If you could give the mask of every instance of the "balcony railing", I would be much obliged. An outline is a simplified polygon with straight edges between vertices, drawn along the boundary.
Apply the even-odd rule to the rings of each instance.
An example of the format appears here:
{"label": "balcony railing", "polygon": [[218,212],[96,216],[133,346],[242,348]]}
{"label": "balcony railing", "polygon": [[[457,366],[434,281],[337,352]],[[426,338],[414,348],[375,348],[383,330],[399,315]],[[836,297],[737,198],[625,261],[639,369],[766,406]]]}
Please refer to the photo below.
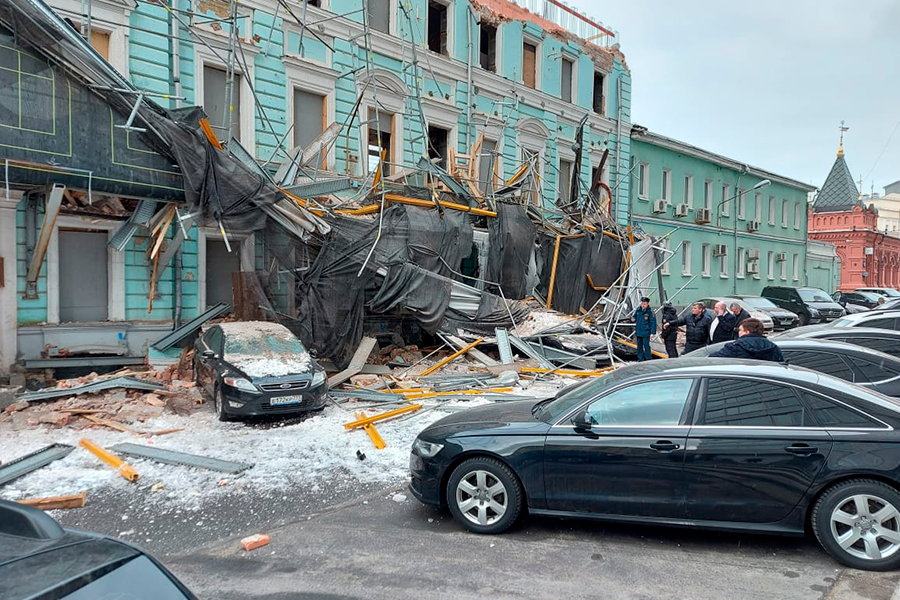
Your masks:
{"label": "balcony railing", "polygon": [[561,0],[510,0],[515,4],[559,26],[584,40],[603,47],[608,47],[618,42],[618,32],[606,27],[597,20],[570,6]]}

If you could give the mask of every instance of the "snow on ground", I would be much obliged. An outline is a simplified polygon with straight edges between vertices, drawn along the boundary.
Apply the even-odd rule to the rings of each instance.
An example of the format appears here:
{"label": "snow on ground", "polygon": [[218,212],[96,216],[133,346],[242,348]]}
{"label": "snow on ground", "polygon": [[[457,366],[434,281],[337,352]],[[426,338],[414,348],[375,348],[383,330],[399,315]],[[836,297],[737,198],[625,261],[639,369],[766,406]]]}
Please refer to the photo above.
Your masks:
{"label": "snow on ground", "polygon": [[[0,425],[0,460],[7,462],[53,443],[64,443],[77,446],[68,456],[1,487],[0,498],[11,499],[60,495],[105,490],[146,492],[160,503],[170,505],[197,505],[221,489],[220,482],[249,491],[267,491],[307,486],[314,491],[334,477],[352,477],[360,482],[392,484],[407,477],[410,446],[420,431],[448,413],[427,407],[410,416],[375,424],[388,447],[377,451],[363,429],[348,431],[342,425],[355,419],[350,404],[347,410],[331,405],[301,421],[254,423],[218,422],[210,409],[187,416],[166,415],[152,421],[152,430],[184,427],[184,431],[152,438],[143,438],[101,427],[83,431],[67,428],[40,428],[15,431],[7,424]],[[129,483],[91,453],[76,445],[83,436],[103,447],[128,442],[234,461],[254,463],[254,468],[237,475],[157,463],[153,461],[123,457],[142,476],[138,484]],[[548,381],[517,389],[514,393],[544,397],[552,395],[565,381]],[[470,400],[449,402],[442,406],[455,410],[492,402],[484,397],[474,396]],[[358,460],[357,449],[366,455],[365,460]]]}

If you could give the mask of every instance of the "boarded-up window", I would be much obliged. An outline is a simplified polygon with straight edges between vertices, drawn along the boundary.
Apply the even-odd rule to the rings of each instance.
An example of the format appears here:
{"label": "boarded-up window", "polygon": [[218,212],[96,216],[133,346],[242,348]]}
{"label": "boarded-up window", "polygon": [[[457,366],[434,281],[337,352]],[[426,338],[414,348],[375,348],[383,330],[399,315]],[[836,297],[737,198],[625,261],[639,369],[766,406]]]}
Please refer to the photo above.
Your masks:
{"label": "boarded-up window", "polygon": [[528,42],[523,42],[523,79],[524,85],[533,89],[536,88],[536,71],[537,49],[536,45]]}
{"label": "boarded-up window", "polygon": [[[225,71],[205,64],[204,69],[204,97],[203,108],[207,115],[208,119],[216,134],[221,139],[227,139],[228,135],[225,129],[226,99],[226,91],[227,75]],[[231,117],[231,130],[230,135],[240,141],[240,114],[241,76],[235,73],[233,87]]]}
{"label": "boarded-up window", "polygon": [[572,171],[572,162],[560,159],[559,164],[558,182],[559,196],[561,201],[561,205],[565,205],[569,203],[571,185]]}
{"label": "boarded-up window", "polygon": [[379,110],[376,117],[376,109],[369,109],[368,142],[368,171],[373,172],[377,167],[383,150],[385,155],[385,160],[382,171],[383,175],[389,174],[390,170],[389,166],[392,161],[391,144],[393,128],[393,115]]}
{"label": "boarded-up window", "polygon": [[496,151],[497,143],[492,140],[484,139],[482,144],[479,162],[479,188],[486,193],[491,193],[494,188],[495,173],[498,167],[497,162]]}
{"label": "boarded-up window", "polygon": [[573,72],[574,61],[563,58],[561,62],[561,99],[567,102],[572,102]]}
{"label": "boarded-up window", "polygon": [[325,97],[298,89],[294,89],[294,145],[305,148],[324,131],[326,125],[325,106]]}
{"label": "boarded-up window", "polygon": [[391,0],[368,0],[368,9],[369,7],[368,20],[369,26],[374,29],[383,33],[390,33],[390,18]]}
{"label": "boarded-up window", "polygon": [[432,0],[428,3],[427,22],[427,30],[428,36],[427,40],[428,48],[434,52],[447,55],[448,6]]}
{"label": "boarded-up window", "polygon": [[603,74],[595,72],[593,83],[593,105],[592,107],[594,112],[602,115],[605,114],[604,80]]}
{"label": "boarded-up window", "polygon": [[480,66],[484,69],[492,72],[496,72],[496,49],[497,27],[482,23],[480,26]]}
{"label": "boarded-up window", "polygon": [[438,165],[444,168],[447,168],[448,143],[449,139],[449,131],[438,127],[428,126],[429,154],[429,158],[439,158]]}
{"label": "boarded-up window", "polygon": [[110,35],[109,33],[92,30],[90,44],[102,57],[108,61],[110,58],[110,51],[109,47],[110,43]]}

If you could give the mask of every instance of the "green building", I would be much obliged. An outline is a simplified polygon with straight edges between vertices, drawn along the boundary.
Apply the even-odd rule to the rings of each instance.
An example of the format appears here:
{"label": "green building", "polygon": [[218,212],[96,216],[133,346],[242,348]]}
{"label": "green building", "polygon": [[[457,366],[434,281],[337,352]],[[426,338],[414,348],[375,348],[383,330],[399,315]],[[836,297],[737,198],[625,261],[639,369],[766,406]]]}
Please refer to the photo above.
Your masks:
{"label": "green building", "polygon": [[[738,294],[759,294],[766,285],[807,286],[807,197],[814,187],[649,131],[638,125],[632,128],[630,198],[631,224],[656,238],[666,261],[661,271],[667,299],[678,305],[685,305],[697,298]],[[655,293],[656,286],[654,282],[648,282],[648,292]]]}

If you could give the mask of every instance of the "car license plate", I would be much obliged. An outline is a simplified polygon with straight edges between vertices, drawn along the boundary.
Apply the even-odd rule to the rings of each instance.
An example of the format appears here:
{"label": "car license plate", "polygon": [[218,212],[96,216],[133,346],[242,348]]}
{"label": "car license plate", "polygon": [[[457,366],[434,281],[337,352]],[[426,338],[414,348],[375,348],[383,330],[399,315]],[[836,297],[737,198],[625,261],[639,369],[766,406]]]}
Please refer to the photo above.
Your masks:
{"label": "car license plate", "polygon": [[274,397],[270,399],[270,404],[273,406],[279,406],[295,404],[299,404],[302,400],[302,396],[285,396],[281,397]]}

